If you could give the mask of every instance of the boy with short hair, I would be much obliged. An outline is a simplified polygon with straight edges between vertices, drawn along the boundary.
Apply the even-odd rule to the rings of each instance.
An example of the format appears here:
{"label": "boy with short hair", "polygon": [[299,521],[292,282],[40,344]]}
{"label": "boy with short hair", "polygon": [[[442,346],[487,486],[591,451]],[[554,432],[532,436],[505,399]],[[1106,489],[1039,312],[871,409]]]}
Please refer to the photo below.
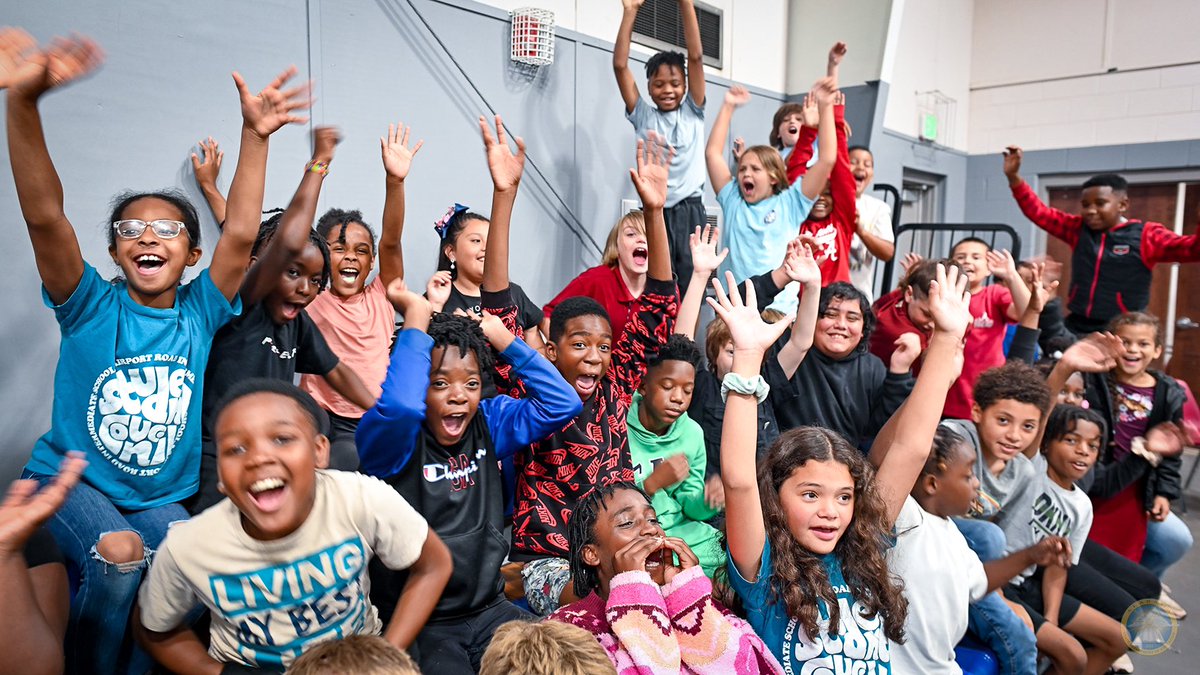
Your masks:
{"label": "boy with short hair", "polygon": [[[976,381],[970,419],[948,419],[941,423],[967,440],[976,450],[975,474],[979,481],[978,512],[970,518],[954,520],[982,562],[1002,558],[1008,550],[1002,528],[1014,510],[1003,510],[1007,504],[1031,502],[1037,472],[1023,451],[1035,442],[1045,412],[1052,400],[1049,389],[1039,370],[1023,362],[1014,361],[983,373]],[[999,657],[1002,673],[1036,673],[1035,635],[994,592],[971,606],[969,616],[970,629],[989,644]]]}
{"label": "boy with short hair", "polygon": [[634,76],[629,68],[630,50],[634,21],[644,0],[622,0],[623,14],[613,54],[613,69],[625,107],[626,117],[634,127],[637,138],[656,137],[658,143],[670,146],[676,152],[671,159],[664,214],[668,236],[669,260],[683,292],[692,276],[689,237],[694,227],[707,221],[702,199],[706,173],[704,113],[706,87],[700,29],[693,0],[678,0],[687,51],[686,62],[683,54],[672,51],[658,52],[646,64],[647,86],[653,108],[640,96]]}
{"label": "boy with short hair", "polygon": [[701,356],[694,342],[684,335],[673,334],[656,355],[648,360],[646,373],[634,397],[627,416],[629,449],[635,480],[649,496],[666,536],[681,538],[697,556],[701,566],[709,577],[726,562],[720,531],[705,522],[720,512],[706,501],[705,478],[707,461],[704,433],[699,424],[687,416]]}
{"label": "boy with short hair", "polygon": [[358,635],[323,643],[298,658],[287,672],[291,675],[421,675],[421,671],[410,656],[382,639],[374,636]]}
{"label": "boy with short hair", "polygon": [[850,247],[850,280],[871,302],[875,297],[874,271],[877,260],[885,262],[892,260],[895,253],[895,237],[892,224],[892,211],[887,202],[867,193],[874,176],[874,156],[868,147],[861,145],[851,145],[848,150],[850,167],[855,183],[857,212],[856,231]]}
{"label": "boy with short hair", "polygon": [[932,332],[933,322],[928,306],[928,296],[930,285],[935,279],[937,266],[941,264],[948,269],[958,265],[949,259],[921,259],[909,268],[896,289],[880,297],[871,307],[876,319],[876,324],[870,338],[869,349],[885,363],[890,363],[892,354],[898,345],[897,340],[907,332],[919,335],[921,351],[925,350]]}
{"label": "boy with short hair", "polygon": [[[985,241],[974,236],[958,241],[952,248],[951,259],[961,267],[969,280],[970,306],[973,322],[966,335],[964,349],[964,363],[962,372],[948,393],[943,415],[949,418],[965,418],[972,414],[972,390],[981,373],[1006,362],[1003,346],[1007,325],[1019,321],[1029,304],[1030,290],[1016,269],[1016,263],[1008,251],[993,251]],[[1000,283],[984,285],[989,273]]]}
{"label": "boy with short hair", "polygon": [[[671,335],[679,304],[678,293],[672,277],[663,208],[667,193],[668,171],[663,149],[653,142],[638,141],[637,167],[630,176],[641,198],[646,225],[649,262],[645,289],[634,305],[622,334],[614,337],[606,311],[597,301],[584,297],[569,298],[558,305],[551,316],[546,355],[582,401],[582,411],[561,428],[517,455],[516,503],[513,515],[511,560],[525,563],[522,573],[527,601],[534,612],[545,617],[557,608],[570,579],[566,523],[576,504],[596,486],[634,480],[628,447],[626,416],[650,360]],[[481,299],[486,312],[500,316],[511,333],[522,335],[514,305],[507,297],[509,220],[523,165],[523,154],[510,160],[502,150],[488,148],[494,186],[492,222],[489,230]],[[523,385],[511,372],[496,371],[497,390],[520,397]]]}
{"label": "boy with short hair", "polygon": [[[321,470],[328,462],[329,441],[321,430],[323,414],[313,398],[290,383],[269,379],[250,379],[232,387],[214,415],[220,488],[226,499],[192,519],[171,526],[141,589],[133,629],[146,650],[162,665],[177,673],[211,672],[215,665],[232,664],[280,672],[312,644],[353,634],[377,634],[383,626],[369,599],[368,561],[376,557],[389,568],[409,570],[402,601],[405,611],[396,613],[383,634],[396,648],[408,648],[435,606],[451,575],[452,561],[447,547],[403,498],[383,482],[355,473]],[[211,643],[207,651],[185,620],[199,600],[211,611]]]}
{"label": "boy with short hair", "polygon": [[1082,186],[1080,215],[1069,214],[1045,205],[1019,174],[1023,152],[1017,145],[1005,149],[1003,169],[1014,197],[1025,216],[1040,228],[1072,247],[1071,275],[1066,326],[1078,336],[1103,330],[1108,322],[1125,311],[1144,311],[1149,303],[1153,268],[1159,263],[1200,261],[1200,235],[1180,236],[1159,223],[1128,219],[1125,215],[1129,205],[1126,179],[1116,174],[1100,174],[1088,179]]}

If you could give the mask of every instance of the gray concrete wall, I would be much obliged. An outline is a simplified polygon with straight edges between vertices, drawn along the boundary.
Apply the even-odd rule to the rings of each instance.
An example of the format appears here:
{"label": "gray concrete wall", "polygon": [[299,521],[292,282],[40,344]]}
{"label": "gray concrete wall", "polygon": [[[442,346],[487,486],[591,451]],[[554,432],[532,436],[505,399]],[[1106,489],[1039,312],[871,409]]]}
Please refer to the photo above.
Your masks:
{"label": "gray concrete wall", "polygon": [[[534,71],[514,68],[508,60],[509,23],[506,12],[469,1],[414,0],[428,28],[405,0],[290,0],[166,3],[147,0],[104,0],[92,3],[50,0],[34,3],[6,3],[4,23],[27,27],[40,41],[75,30],[96,38],[108,53],[104,67],[93,78],[47,97],[42,106],[48,141],[65,186],[67,212],[77,230],[85,257],[104,273],[114,272],[103,238],[109,200],[119,190],[178,186],[200,201],[187,156],[198,139],[213,134],[227,151],[220,186],[226,190],[236,159],[240,113],[229,72],[238,68],[254,89],[292,62],[317,83],[313,123],[339,125],[346,134],[323,193],[321,207],[361,208],[369,221],[378,224],[384,194],[377,139],[391,121],[404,120],[425,143],[407,183],[408,219],[404,241],[410,278],[422,285],[435,266],[437,238],[430,225],[455,200],[487,213],[491,188],[478,134],[477,117],[493,109],[503,114],[510,131],[527,139],[530,159],[514,219],[512,276],[539,302],[550,298],[577,272],[599,261],[590,241],[602,242],[619,214],[621,198],[636,198],[626,170],[633,165],[634,137],[612,77],[610,43],[560,30],[554,65]],[[0,206],[12,244],[6,264],[6,291],[0,298],[0,338],[7,347],[0,354],[0,481],[13,477],[48,424],[59,335],[52,314],[40,301],[39,282],[10,179],[0,179]],[[283,129],[272,139],[266,205],[286,205],[310,151],[306,128]],[[734,118],[733,135],[764,139],[781,94],[755,89],[755,99]],[[729,83],[712,78],[709,89],[709,125]],[[206,216],[205,249],[211,251],[218,233]],[[571,232],[569,212],[582,224],[583,238]],[[7,143],[0,146],[0,164],[8,166]]]}

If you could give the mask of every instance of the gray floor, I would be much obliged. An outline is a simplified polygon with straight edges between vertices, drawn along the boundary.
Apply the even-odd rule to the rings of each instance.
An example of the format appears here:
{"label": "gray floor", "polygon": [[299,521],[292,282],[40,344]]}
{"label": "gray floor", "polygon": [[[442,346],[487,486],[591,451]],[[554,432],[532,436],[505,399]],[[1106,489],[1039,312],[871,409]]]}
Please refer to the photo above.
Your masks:
{"label": "gray floor", "polygon": [[[1200,546],[1193,548],[1185,558],[1168,571],[1165,581],[1171,589],[1173,597],[1189,611],[1190,617],[1181,622],[1173,646],[1167,651],[1154,657],[1133,656],[1136,673],[1151,675],[1197,675],[1200,671],[1200,647],[1196,646],[1200,634]],[[1189,511],[1184,513],[1177,503],[1174,510],[1189,526],[1194,535],[1200,540],[1200,474],[1185,495]],[[1195,460],[1194,456],[1186,456],[1184,462],[1184,478]]]}

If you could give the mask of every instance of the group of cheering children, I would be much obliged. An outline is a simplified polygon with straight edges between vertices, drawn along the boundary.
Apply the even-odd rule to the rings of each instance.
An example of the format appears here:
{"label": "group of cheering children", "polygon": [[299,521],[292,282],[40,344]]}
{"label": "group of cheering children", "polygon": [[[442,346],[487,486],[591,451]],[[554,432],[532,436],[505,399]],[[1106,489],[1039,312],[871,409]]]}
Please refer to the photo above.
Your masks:
{"label": "group of cheering children", "polygon": [[[1104,673],[1127,652],[1119,620],[1136,601],[1163,597],[1159,576],[1191,543],[1169,504],[1180,496],[1183,388],[1149,367],[1163,347],[1157,320],[1143,313],[1153,263],[1200,259],[1200,242],[1126,217],[1124,182],[1106,175],[1084,184],[1082,217],[1046,209],[1019,176],[1020,149],[1009,148],[1004,165],[1024,213],[1074,248],[1068,317],[1064,321],[1043,263],[1020,263],[973,237],[957,242],[949,260],[911,260],[900,287],[871,303],[873,261],[894,256],[888,208],[865,194],[873,173],[870,151],[850,147],[836,75],[846,45],[831,48],[827,72],[802,103],[781,107],[766,145],[735,144],[735,171],[725,156],[731,116],[750,94],[731,88],[704,143],[705,83],[693,3],[680,0],[688,54],[658,53],[646,65],[650,103],[641,97],[627,61],[638,0],[626,0],[613,65],[628,117],[640,138],[630,179],[643,205],[613,226],[601,265],[581,273],[543,310],[510,280],[510,222],[526,156],[522,139],[513,151],[501,119],[478,119],[494,191],[488,217],[456,203],[435,225],[442,242],[437,272],[422,289],[405,281],[405,181],[420,146],[401,123],[380,140],[386,192],[379,237],[359,211],[315,211],[339,141],[336,129],[320,127],[292,202],[261,223],[268,140],[307,108],[308,86],[289,87],[290,69],[255,94],[235,72],[244,125],[228,200],[215,186],[223,153],[210,138],[193,157],[197,180],[222,228],[209,267],[185,285],[181,276],[201,258],[199,217],[175,191],[120,194],[110,215],[109,252],[123,276],[111,284],[83,260],[42,131],[38,99],[96,69],[103,54],[85,37],[39,47],[19,29],[0,30],[0,70],[14,180],[45,294],[63,333],[51,425],[0,510],[0,556],[7,662],[23,672],[146,672],[157,666],[179,673],[352,672],[503,673],[950,673],[967,628],[995,652],[1002,673],[1038,673],[1040,654],[1055,673]],[[724,213],[724,232],[702,226],[705,171]],[[694,340],[705,301],[714,309],[701,349]],[[1040,336],[1044,348],[1059,358],[1032,366]]]}

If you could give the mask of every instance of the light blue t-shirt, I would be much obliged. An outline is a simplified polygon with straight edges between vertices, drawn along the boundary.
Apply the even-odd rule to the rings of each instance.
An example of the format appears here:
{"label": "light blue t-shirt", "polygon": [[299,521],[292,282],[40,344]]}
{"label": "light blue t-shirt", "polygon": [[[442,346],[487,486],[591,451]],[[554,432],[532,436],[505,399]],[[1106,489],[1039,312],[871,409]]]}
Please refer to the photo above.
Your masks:
{"label": "light blue t-shirt", "polygon": [[[730,251],[721,271],[732,271],[738,283],[758,274],[765,273],[779,266],[786,252],[788,242],[797,236],[815,201],[805,196],[798,181],[786,190],[754,204],[745,201],[735,176],[717,195],[717,200],[723,211],[724,223],[724,244]],[[787,286],[770,306],[786,313],[795,311],[798,301],[799,286],[793,282]]]}
{"label": "light blue t-shirt", "polygon": [[862,615],[843,577],[840,562],[832,553],[821,557],[838,600],[840,609],[840,627],[836,637],[828,633],[828,610],[823,600],[818,600],[820,640],[810,641],[799,621],[788,616],[785,604],[774,599],[770,584],[771,566],[771,548],[768,540],[764,546],[760,571],[755,582],[746,581],[738,571],[731,555],[727,564],[730,584],[744,604],[748,621],[789,675],[800,675],[832,673],[860,673],[864,675],[891,674],[889,641],[884,632],[881,617],[867,618]]}
{"label": "light blue t-shirt", "polygon": [[84,451],[89,462],[83,479],[121,509],[140,510],[180,501],[195,492],[199,475],[202,381],[215,331],[241,311],[240,299],[230,303],[215,286],[206,269],[194,281],[178,289],[174,308],[160,309],[140,305],[130,297],[124,282],[108,283],[87,263],[78,287],[62,305],[55,306],[43,288],[43,301],[54,310],[61,330],[60,354],[55,376],[51,429],[36,442],[27,470],[53,476],[67,451]]}
{"label": "light blue t-shirt", "polygon": [[640,96],[633,110],[626,114],[639,138],[645,138],[651,130],[676,150],[669,167],[667,198],[664,206],[670,207],[689,197],[701,195],[705,184],[706,168],[704,153],[706,142],[704,131],[704,109],[693,101],[690,95],[685,95],[683,103],[675,110],[663,113]]}

